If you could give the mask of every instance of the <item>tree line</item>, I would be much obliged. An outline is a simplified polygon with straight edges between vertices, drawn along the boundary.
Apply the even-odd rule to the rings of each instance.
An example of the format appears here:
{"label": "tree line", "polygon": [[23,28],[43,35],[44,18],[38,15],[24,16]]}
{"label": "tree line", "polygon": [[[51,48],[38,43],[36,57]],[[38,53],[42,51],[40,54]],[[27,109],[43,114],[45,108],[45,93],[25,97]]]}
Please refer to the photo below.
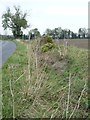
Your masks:
{"label": "tree line", "polygon": [[86,39],[84,38],[88,38],[88,29],[84,28],[79,28],[79,29],[77,33],[75,33],[69,29],[63,29],[60,27],[54,29],[53,30],[49,29],[46,29],[45,34],[50,36],[54,39],[74,39],[79,38],[80,39],[81,38]]}
{"label": "tree line", "polygon": [[[30,27],[26,18],[27,17],[27,13],[25,12],[23,13],[20,8],[18,5],[18,7],[14,6],[14,11],[15,9],[14,13],[12,13],[10,8],[7,8],[6,12],[2,15],[2,25],[4,29],[4,30],[9,29],[12,31],[13,35],[14,38],[27,39],[34,39],[38,37],[39,37],[43,36],[41,35],[39,30],[37,29],[39,28],[31,29],[28,34],[28,35],[23,34],[23,30]],[[80,29],[76,32],[78,33],[75,33],[69,29],[63,29],[60,27],[56,28],[55,28],[51,30],[52,29],[47,28],[43,35],[44,37],[44,35],[48,35],[52,37],[54,39],[75,39],[79,38],[80,40],[80,38],[84,39],[86,38],[90,38],[89,31],[88,29],[84,28],[78,28]],[[4,37],[5,36],[1,36],[0,34],[0,37]],[[11,36],[6,36],[9,37]]]}

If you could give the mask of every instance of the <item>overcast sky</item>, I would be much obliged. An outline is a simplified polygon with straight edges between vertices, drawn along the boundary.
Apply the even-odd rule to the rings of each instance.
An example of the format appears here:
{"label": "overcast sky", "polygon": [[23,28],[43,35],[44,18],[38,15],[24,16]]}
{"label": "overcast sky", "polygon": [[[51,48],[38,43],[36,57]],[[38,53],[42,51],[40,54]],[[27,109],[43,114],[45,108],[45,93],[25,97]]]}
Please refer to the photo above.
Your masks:
{"label": "overcast sky", "polygon": [[[21,6],[21,10],[23,11],[27,11],[28,12],[30,16],[27,17],[28,21],[31,25],[30,29],[34,28],[38,28],[41,33],[43,33],[46,29],[47,28],[54,29],[56,27],[61,27],[63,29],[67,28],[75,32],[78,32],[78,30],[81,26],[82,27],[88,28],[88,0],[0,0],[0,34],[5,34],[5,33],[2,27],[2,21],[1,17],[2,15],[5,11],[7,7],[10,7],[13,12],[13,7],[14,5],[19,6],[17,5]],[[24,32],[26,33],[28,30],[28,29]],[[10,35],[10,32],[9,33]]]}

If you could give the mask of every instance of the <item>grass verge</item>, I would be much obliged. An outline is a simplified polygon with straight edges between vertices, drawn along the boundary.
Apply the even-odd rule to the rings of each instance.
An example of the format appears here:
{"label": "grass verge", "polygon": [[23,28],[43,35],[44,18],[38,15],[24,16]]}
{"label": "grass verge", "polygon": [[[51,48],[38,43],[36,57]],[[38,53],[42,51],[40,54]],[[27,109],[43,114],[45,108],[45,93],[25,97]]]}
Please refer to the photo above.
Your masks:
{"label": "grass verge", "polygon": [[3,67],[2,71],[3,99],[3,117],[10,118],[10,117],[39,118],[88,118],[88,100],[87,90],[88,68],[88,54],[87,50],[79,49],[75,47],[68,47],[66,52],[63,46],[56,45],[59,46],[43,54],[40,50],[39,41],[33,41],[35,42],[30,42],[30,44],[20,43],[16,42],[17,46],[17,49],[15,53],[9,58],[7,62]]}
{"label": "grass verge", "polygon": [[[21,88],[22,88],[21,82],[22,84],[25,78],[25,76],[22,76],[19,81],[19,77],[25,72],[27,64],[27,54],[26,45],[24,44],[22,44],[18,42],[14,41],[16,43],[17,47],[17,48],[13,55],[9,58],[5,64],[2,69],[2,85],[3,87],[2,86],[3,101],[2,99],[3,104],[2,109],[3,117],[8,118],[15,116],[16,115],[12,115],[14,114],[13,111],[14,108],[12,107],[16,106],[17,110],[18,108],[17,109],[18,104],[22,101],[19,101],[23,98],[20,97]],[[15,104],[16,102],[17,104],[17,105]],[[14,97],[13,95],[14,93]],[[16,110],[15,112],[17,112]]]}

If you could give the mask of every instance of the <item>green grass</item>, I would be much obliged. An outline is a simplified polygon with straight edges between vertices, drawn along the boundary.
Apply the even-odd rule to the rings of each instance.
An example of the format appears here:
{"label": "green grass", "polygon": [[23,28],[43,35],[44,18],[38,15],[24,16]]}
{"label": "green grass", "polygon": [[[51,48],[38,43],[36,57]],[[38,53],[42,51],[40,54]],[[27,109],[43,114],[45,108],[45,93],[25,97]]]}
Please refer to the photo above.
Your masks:
{"label": "green grass", "polygon": [[[18,42],[16,42],[17,46],[17,49],[15,53],[11,56],[3,67],[2,72],[2,82],[3,104],[3,117],[9,118],[15,116],[15,117],[38,118],[49,118],[56,117],[69,118],[70,116],[76,118],[87,118],[88,116],[88,99],[87,90],[88,68],[88,54],[87,50],[81,49],[74,47],[69,47],[67,53],[67,54],[63,60],[66,59],[67,63],[67,67],[68,66],[62,74],[53,68],[51,64],[46,61],[46,56],[53,60],[54,62],[58,62],[59,60],[59,55],[58,50],[57,48],[49,51],[46,53],[42,53],[38,50],[40,50],[39,42],[31,42],[28,47],[28,51],[27,48],[27,44],[23,44]],[[40,62],[41,57],[43,57],[42,66],[40,66],[41,64],[41,60]],[[61,48],[64,53],[63,45]],[[10,84],[12,90],[11,92],[10,90]],[[13,92],[14,96],[12,96],[12,91]],[[21,78],[18,80],[19,76]],[[72,114],[73,111],[73,116]]]}
{"label": "green grass", "polygon": [[14,92],[14,95],[15,99],[18,103],[18,105],[20,101],[18,100],[20,99],[19,96],[19,90],[21,89],[22,85],[20,85],[24,78],[24,77],[21,78],[19,82],[14,84],[15,80],[17,80],[18,76],[19,78],[21,74],[23,74],[24,69],[26,69],[27,62],[26,49],[26,45],[24,45],[18,42],[16,42],[17,48],[14,54],[9,58],[4,66],[3,65],[2,72],[2,84],[3,88],[2,86],[3,100],[3,107],[2,111],[3,109],[2,113],[3,111],[3,116],[7,118],[12,117],[12,99],[10,89],[10,79],[12,83],[12,88]]}

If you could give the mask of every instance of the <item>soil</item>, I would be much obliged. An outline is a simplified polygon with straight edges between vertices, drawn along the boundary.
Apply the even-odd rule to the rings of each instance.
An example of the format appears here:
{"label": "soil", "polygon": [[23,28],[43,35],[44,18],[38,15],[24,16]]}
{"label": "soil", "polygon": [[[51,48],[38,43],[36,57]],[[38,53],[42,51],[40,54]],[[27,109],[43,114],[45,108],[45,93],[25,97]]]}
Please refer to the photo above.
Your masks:
{"label": "soil", "polygon": [[39,65],[42,66],[45,62],[46,64],[49,68],[56,70],[54,71],[57,71],[58,74],[59,72],[59,74],[64,72],[67,67],[67,60],[63,58],[62,60],[58,52],[56,51],[50,52],[52,51],[49,51],[47,52],[43,54],[42,53],[40,57],[40,61]]}
{"label": "soil", "polygon": [[[66,42],[67,40],[67,44],[70,46],[75,46],[79,48],[81,48],[88,49],[89,47],[90,42],[89,41],[88,39],[70,39],[68,40],[69,39],[65,40]],[[65,43],[64,40],[60,40],[56,40],[57,42],[61,44],[65,44]]]}

